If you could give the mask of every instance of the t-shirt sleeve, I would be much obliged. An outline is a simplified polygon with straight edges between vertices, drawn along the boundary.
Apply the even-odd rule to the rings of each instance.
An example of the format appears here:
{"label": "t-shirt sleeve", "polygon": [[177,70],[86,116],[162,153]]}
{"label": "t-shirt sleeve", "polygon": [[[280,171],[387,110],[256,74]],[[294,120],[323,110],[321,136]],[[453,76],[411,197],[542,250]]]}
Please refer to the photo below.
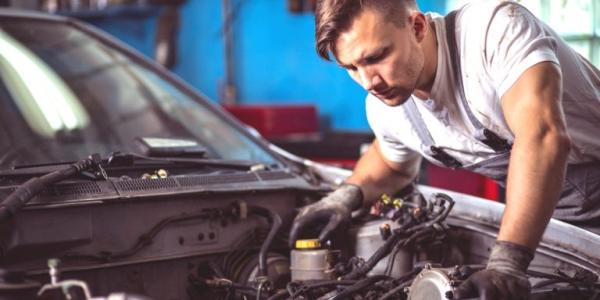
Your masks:
{"label": "t-shirt sleeve", "polygon": [[397,138],[392,135],[388,126],[394,124],[394,118],[389,115],[395,111],[392,110],[375,97],[369,94],[366,100],[366,110],[368,122],[376,137],[379,142],[380,149],[384,157],[389,160],[395,162],[402,162],[411,160],[420,155],[419,153],[409,148]]}
{"label": "t-shirt sleeve", "polygon": [[556,52],[557,45],[556,41],[547,31],[542,22],[525,8],[515,3],[505,3],[498,7],[490,22],[486,33],[484,53],[486,57],[488,72],[500,97],[505,94],[527,69],[541,62],[548,61],[559,64]]}

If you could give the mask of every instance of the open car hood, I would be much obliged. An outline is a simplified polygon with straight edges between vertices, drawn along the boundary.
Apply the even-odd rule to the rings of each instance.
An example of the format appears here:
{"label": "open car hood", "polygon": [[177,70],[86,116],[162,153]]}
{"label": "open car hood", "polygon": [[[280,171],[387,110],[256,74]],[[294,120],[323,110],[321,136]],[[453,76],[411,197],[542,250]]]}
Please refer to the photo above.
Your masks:
{"label": "open car hood", "polygon": [[[556,219],[551,219],[546,229],[539,246],[535,252],[553,257],[560,260],[591,271],[600,276],[600,257],[596,249],[600,249],[600,235]],[[419,185],[419,191],[427,198],[436,193],[443,193],[449,195],[456,203],[449,216],[449,221],[452,225],[472,230],[495,239],[499,229],[505,205],[500,203],[469,195],[424,185]],[[287,158],[302,164],[319,174],[325,180],[336,185],[341,184],[345,178],[351,175],[351,171],[334,167],[298,157],[272,145],[272,149]]]}

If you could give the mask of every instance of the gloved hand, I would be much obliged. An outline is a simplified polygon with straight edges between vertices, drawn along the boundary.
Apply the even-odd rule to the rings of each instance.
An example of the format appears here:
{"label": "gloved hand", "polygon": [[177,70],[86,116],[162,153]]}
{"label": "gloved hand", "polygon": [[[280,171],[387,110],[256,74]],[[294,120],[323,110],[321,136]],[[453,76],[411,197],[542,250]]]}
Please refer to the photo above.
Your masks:
{"label": "gloved hand", "polygon": [[303,207],[294,219],[290,233],[289,242],[290,248],[294,248],[295,241],[299,238],[300,233],[309,226],[316,226],[326,224],[324,228],[320,231],[318,238],[321,243],[324,243],[336,229],[346,225],[350,222],[351,217],[351,213],[354,209],[358,209],[362,205],[363,195],[359,186],[351,184],[344,184],[319,201]]}
{"label": "gloved hand", "polygon": [[496,241],[490,255],[486,269],[477,272],[471,276],[455,290],[453,299],[458,299],[478,297],[485,300],[500,299],[529,299],[530,295],[531,285],[527,278],[526,271],[530,263],[533,258],[533,254],[529,248],[509,242],[503,241]]}

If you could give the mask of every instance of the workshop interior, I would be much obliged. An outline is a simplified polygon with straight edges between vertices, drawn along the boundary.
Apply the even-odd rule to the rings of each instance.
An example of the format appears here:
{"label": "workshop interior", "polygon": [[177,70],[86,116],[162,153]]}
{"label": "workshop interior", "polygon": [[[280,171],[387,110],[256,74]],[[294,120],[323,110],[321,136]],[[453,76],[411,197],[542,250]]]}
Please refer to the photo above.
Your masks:
{"label": "workshop interior", "polygon": [[[290,243],[289,231],[300,209],[325,197],[343,183],[375,138],[366,117],[365,92],[337,63],[321,59],[315,50],[315,0],[0,0],[0,299],[224,299],[363,299],[452,299],[455,289],[485,267],[496,240],[506,201],[506,188],[492,179],[470,171],[447,168],[422,160],[416,181],[396,194],[382,194],[376,204],[353,211],[348,227],[323,241],[316,230]],[[532,299],[600,299],[600,235],[554,218],[547,227],[527,272]],[[556,31],[582,57],[600,69],[600,0],[519,0],[521,4]],[[418,0],[419,10],[444,15],[470,1],[462,0]]]}

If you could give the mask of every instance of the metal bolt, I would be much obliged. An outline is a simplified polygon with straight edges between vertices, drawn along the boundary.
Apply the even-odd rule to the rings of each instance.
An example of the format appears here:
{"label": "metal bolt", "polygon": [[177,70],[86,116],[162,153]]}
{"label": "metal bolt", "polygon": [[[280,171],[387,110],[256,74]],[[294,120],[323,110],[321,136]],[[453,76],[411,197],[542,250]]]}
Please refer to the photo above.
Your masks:
{"label": "metal bolt", "polygon": [[452,278],[455,278],[460,277],[460,270],[458,265],[456,265],[448,272],[448,276]]}
{"label": "metal bolt", "polygon": [[473,272],[473,270],[468,266],[460,266],[459,269],[460,279],[464,280],[465,279],[469,277]]}
{"label": "metal bolt", "polygon": [[168,174],[168,172],[167,171],[163,169],[160,169],[155,173],[159,176],[157,177],[163,178],[167,178]]}
{"label": "metal bolt", "polygon": [[382,224],[379,228],[380,232],[380,234],[383,240],[387,240],[391,235],[391,227],[389,224],[385,223],[386,224]]}
{"label": "metal bolt", "polygon": [[58,283],[59,279],[60,272],[58,268],[60,264],[60,260],[55,258],[53,258],[48,260],[47,264],[49,268],[49,273],[51,281],[51,285],[52,283],[54,285]]}
{"label": "metal bolt", "polygon": [[48,260],[47,264],[49,268],[55,268],[59,266],[60,264],[60,260],[55,258],[52,258]]}

